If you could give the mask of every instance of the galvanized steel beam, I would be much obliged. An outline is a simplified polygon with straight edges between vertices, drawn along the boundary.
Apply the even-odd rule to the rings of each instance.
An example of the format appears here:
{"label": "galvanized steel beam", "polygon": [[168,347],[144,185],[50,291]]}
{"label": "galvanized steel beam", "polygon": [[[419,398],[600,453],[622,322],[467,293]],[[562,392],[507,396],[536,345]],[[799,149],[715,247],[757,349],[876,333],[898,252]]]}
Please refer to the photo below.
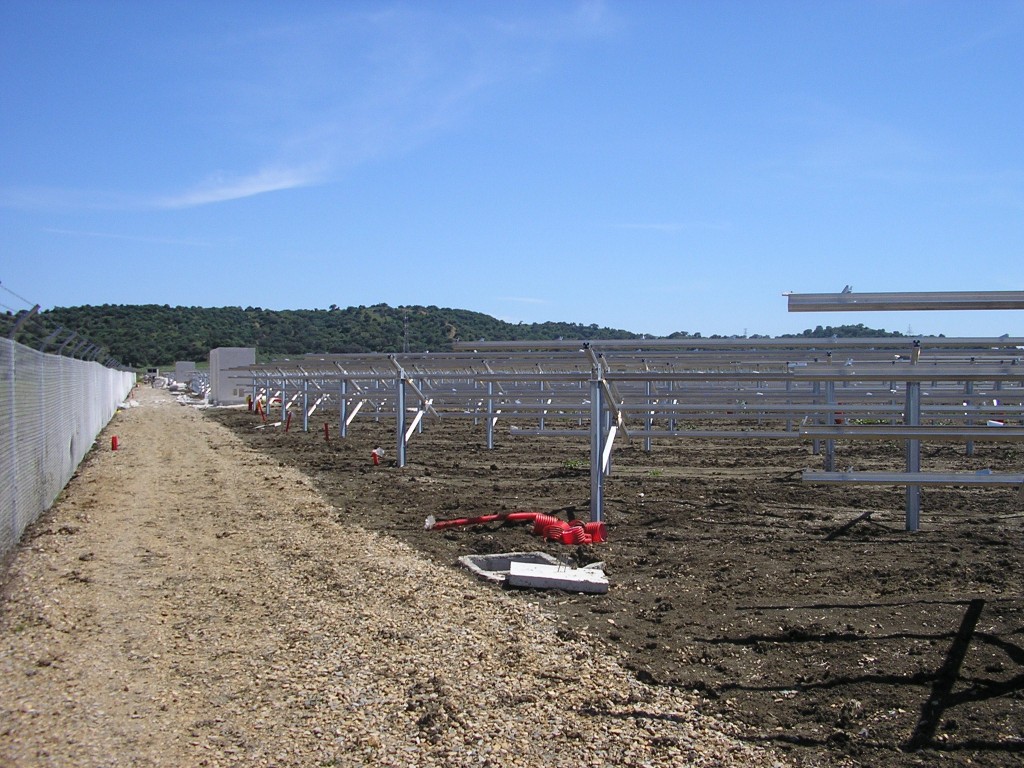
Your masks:
{"label": "galvanized steel beam", "polygon": [[909,311],[932,310],[1013,310],[1024,309],[1024,291],[934,292],[905,292],[859,293],[848,291],[837,293],[787,294],[789,312],[853,311]]}

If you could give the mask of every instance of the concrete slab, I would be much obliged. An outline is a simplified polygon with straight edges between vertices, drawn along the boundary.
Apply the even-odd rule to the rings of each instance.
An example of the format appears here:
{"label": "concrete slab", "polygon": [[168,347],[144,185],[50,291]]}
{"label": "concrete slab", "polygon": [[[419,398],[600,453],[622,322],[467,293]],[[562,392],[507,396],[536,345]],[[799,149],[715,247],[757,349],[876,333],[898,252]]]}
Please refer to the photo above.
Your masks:
{"label": "concrete slab", "polygon": [[573,568],[563,565],[556,565],[511,561],[507,582],[511,586],[552,589],[561,589],[566,591],[602,594],[607,592],[609,587],[608,579],[600,568]]}
{"label": "concrete slab", "polygon": [[564,563],[548,553],[537,551],[521,552],[501,553],[485,555],[467,555],[458,558],[459,563],[481,578],[498,583],[502,583],[506,581],[512,562],[542,564],[566,567]]}

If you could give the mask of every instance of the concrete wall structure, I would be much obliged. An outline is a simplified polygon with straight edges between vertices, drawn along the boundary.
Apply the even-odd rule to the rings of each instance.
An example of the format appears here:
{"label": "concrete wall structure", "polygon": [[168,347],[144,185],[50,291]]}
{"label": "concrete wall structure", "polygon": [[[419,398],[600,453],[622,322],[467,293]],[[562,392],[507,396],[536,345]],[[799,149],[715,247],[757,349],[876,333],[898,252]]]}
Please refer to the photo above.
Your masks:
{"label": "concrete wall structure", "polygon": [[177,361],[175,363],[173,379],[180,384],[188,385],[196,368],[195,362],[187,361]]}
{"label": "concrete wall structure", "polygon": [[243,403],[251,392],[247,385],[251,381],[251,377],[231,372],[232,368],[244,367],[255,364],[255,348],[226,347],[211,350],[209,359],[210,365],[210,385],[209,402],[214,405],[231,405]]}

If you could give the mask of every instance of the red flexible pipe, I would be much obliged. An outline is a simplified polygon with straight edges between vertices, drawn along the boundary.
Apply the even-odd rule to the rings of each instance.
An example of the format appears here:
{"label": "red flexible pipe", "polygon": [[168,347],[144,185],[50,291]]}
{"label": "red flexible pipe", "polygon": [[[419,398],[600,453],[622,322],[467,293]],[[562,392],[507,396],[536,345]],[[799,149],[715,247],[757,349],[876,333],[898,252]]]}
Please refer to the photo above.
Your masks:
{"label": "red flexible pipe", "polygon": [[537,517],[540,513],[536,512],[512,512],[503,516],[503,519],[512,522],[534,522]]}
{"label": "red flexible pipe", "polygon": [[591,536],[593,543],[601,543],[607,541],[607,527],[605,523],[600,521],[598,522],[589,522],[585,524],[584,528],[587,534]]}
{"label": "red flexible pipe", "polygon": [[586,533],[582,526],[570,526],[561,534],[561,542],[566,545],[579,544],[588,544],[592,543],[592,539],[590,535]]}
{"label": "red flexible pipe", "polygon": [[475,517],[468,517],[452,519],[434,522],[430,527],[432,529],[441,529],[452,527],[481,524],[499,521],[520,522],[533,522],[540,513],[534,512],[515,512],[508,513],[484,515]]}
{"label": "red flexible pipe", "polygon": [[548,525],[544,530],[543,535],[544,539],[562,540],[565,533],[570,527],[564,521],[559,521],[555,524]]}
{"label": "red flexible pipe", "polygon": [[562,524],[562,521],[550,515],[539,513],[534,520],[533,533],[534,535],[543,536],[545,531],[549,526]]}
{"label": "red flexible pipe", "polygon": [[441,529],[451,527],[482,524],[492,522],[501,519],[502,515],[492,514],[469,518],[458,518],[434,522],[430,529]]}
{"label": "red flexible pipe", "polygon": [[494,522],[533,522],[532,533],[545,539],[557,541],[567,545],[600,543],[607,541],[607,529],[604,522],[583,522],[578,520],[564,521],[556,517],[538,512],[525,511],[458,518],[440,521],[434,521],[432,517],[427,520],[426,529],[443,529],[453,527],[484,524]]}

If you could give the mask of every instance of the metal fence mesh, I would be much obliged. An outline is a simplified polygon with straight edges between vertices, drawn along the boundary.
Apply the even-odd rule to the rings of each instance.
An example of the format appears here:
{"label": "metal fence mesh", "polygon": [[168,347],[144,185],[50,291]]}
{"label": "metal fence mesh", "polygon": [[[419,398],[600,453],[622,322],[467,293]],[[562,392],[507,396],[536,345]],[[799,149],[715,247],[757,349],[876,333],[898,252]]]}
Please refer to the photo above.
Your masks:
{"label": "metal fence mesh", "polygon": [[92,445],[97,435],[109,421],[134,384],[135,374],[107,368],[98,363],[42,353],[7,339],[0,339],[0,556],[6,555],[17,543],[26,527],[52,504]]}

